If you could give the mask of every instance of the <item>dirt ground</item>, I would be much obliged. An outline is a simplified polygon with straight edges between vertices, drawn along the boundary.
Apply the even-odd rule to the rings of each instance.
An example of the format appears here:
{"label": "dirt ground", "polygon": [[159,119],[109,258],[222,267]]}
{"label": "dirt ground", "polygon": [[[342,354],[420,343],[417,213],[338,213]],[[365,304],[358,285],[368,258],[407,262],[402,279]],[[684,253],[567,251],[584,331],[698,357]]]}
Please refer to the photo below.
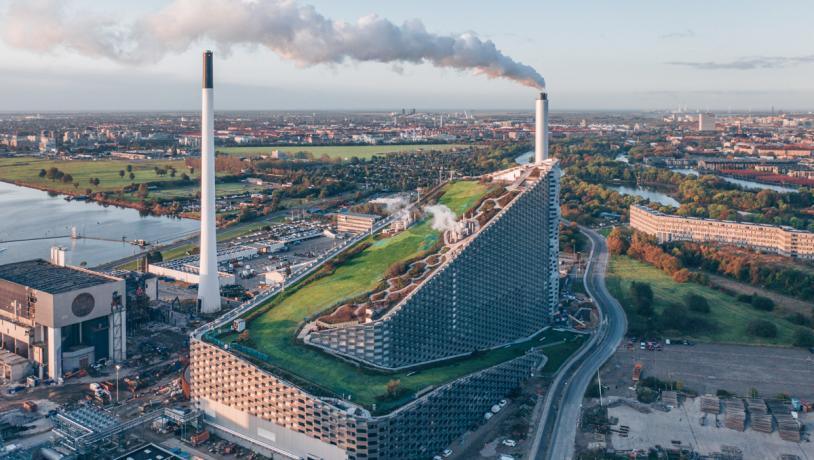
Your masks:
{"label": "dirt ground", "polygon": [[775,292],[735,281],[726,277],[715,275],[709,275],[710,285],[717,286],[736,292],[744,294],[751,294],[756,293],[761,296],[771,298],[774,302],[778,310],[785,311],[791,313],[801,313],[807,316],[811,315],[814,303],[775,293]]}
{"label": "dirt ground", "polygon": [[814,355],[803,349],[716,344],[698,344],[693,346],[681,345],[665,345],[663,351],[653,351],[639,350],[638,345],[629,351],[623,344],[601,371],[602,384],[609,387],[607,394],[635,398],[635,393],[628,388],[632,385],[632,370],[635,363],[643,363],[643,376],[653,376],[663,380],[679,381],[687,388],[701,393],[716,393],[720,388],[746,397],[752,388],[756,388],[761,396],[770,397],[783,393],[808,401],[814,401]]}

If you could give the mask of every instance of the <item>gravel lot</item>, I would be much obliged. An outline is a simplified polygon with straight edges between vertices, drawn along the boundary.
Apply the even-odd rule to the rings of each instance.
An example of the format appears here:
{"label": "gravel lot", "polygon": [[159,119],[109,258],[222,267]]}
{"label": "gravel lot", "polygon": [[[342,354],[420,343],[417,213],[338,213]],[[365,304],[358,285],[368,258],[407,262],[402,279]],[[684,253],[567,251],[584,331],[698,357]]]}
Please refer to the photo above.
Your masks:
{"label": "gravel lot", "polygon": [[678,345],[665,345],[663,351],[648,351],[640,350],[637,343],[631,351],[623,345],[603,368],[601,377],[604,385],[609,385],[608,394],[630,397],[635,395],[630,391],[632,370],[635,363],[643,363],[643,376],[654,376],[664,380],[681,381],[685,387],[701,393],[714,393],[720,388],[747,397],[751,388],[756,388],[761,396],[770,397],[783,393],[805,400],[814,401],[814,355],[803,349],[715,344],[698,344],[694,346]]}

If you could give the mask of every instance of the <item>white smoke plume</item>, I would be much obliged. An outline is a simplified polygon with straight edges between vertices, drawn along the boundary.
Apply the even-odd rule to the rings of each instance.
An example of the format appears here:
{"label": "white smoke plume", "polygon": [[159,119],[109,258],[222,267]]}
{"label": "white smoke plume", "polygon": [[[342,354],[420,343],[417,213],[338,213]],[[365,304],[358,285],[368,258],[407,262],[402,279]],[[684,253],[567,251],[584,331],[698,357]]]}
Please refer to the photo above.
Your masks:
{"label": "white smoke plume", "polygon": [[408,198],[402,195],[396,195],[396,196],[380,198],[374,201],[385,205],[385,211],[388,215],[396,213],[402,213],[405,208],[409,206],[410,202]]}
{"label": "white smoke plume", "polygon": [[493,78],[504,78],[535,88],[545,88],[544,78],[532,67],[514,60],[499,50],[491,40],[483,40],[473,33],[441,35],[428,32],[420,20],[411,20],[399,25],[375,15],[362,16],[354,22],[333,20],[322,15],[313,6],[297,4],[292,0],[173,0],[160,10],[143,16],[131,23],[80,13],[73,14],[65,8],[65,0],[13,0],[9,4],[2,27],[2,37],[9,45],[38,52],[69,50],[91,57],[101,57],[132,64],[157,61],[169,54],[183,52],[202,40],[214,41],[220,53],[227,53],[235,45],[264,46],[277,54],[302,66],[341,64],[348,61],[368,61],[392,64],[396,68],[405,63],[429,63],[437,67],[467,70]]}
{"label": "white smoke plume", "polygon": [[424,207],[424,211],[432,214],[433,216],[431,224],[432,228],[439,231],[453,230],[453,231],[461,229],[461,224],[457,222],[455,213],[450,208],[445,205],[439,204]]}

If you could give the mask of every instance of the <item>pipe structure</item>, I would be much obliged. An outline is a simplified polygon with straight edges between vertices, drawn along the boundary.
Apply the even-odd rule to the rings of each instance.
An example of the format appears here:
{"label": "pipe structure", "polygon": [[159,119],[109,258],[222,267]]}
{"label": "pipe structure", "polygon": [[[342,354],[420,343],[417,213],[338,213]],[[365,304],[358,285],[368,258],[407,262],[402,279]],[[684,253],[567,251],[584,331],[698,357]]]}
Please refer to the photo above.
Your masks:
{"label": "pipe structure", "polygon": [[216,313],[221,309],[221,303],[217,259],[216,235],[215,174],[213,74],[212,51],[204,51],[203,56],[201,135],[201,165],[200,250],[198,296],[199,305],[201,313]]}
{"label": "pipe structure", "polygon": [[541,92],[535,103],[535,119],[536,123],[535,136],[535,163],[539,164],[544,160],[548,159],[549,155],[548,111],[548,98],[546,92]]}

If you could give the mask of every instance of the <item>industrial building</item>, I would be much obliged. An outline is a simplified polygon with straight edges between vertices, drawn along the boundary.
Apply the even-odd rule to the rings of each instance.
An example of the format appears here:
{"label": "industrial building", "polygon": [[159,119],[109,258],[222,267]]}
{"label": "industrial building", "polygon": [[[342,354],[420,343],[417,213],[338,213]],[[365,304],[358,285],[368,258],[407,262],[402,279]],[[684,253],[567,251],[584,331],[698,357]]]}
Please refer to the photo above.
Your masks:
{"label": "industrial building", "polygon": [[677,241],[689,241],[705,243],[726,244],[744,247],[805,259],[814,259],[814,233],[795,229],[790,227],[755,223],[740,222],[668,215],[640,205],[631,205],[630,210],[630,224],[632,228],[655,237],[661,243]]}
{"label": "industrial building", "polygon": [[[543,160],[538,164],[506,176],[510,181],[495,202],[504,203],[489,210],[500,210],[488,220],[477,214],[460,224],[471,223],[480,229],[463,239],[453,232],[447,235],[448,249],[443,263],[400,302],[386,310],[375,310],[371,321],[315,331],[307,336],[307,342],[329,351],[379,367],[396,369],[492,348],[533,335],[548,323],[558,299],[558,276],[549,276],[558,259],[559,191],[559,169],[556,160]],[[499,184],[503,176],[494,175],[491,182]]]}
{"label": "industrial building", "polygon": [[123,360],[126,355],[125,324],[125,280],[77,267],[66,266],[39,259],[13,263],[0,266],[0,340],[6,353],[0,355],[4,377],[9,380],[18,380],[26,376],[30,370],[18,357],[23,358],[42,375],[55,379],[61,378],[66,371],[87,366],[101,359]]}
{"label": "industrial building", "polygon": [[376,215],[349,212],[347,213],[337,213],[333,215],[333,218],[338,232],[357,233],[362,233],[370,231],[373,227],[375,223],[380,217]]}
{"label": "industrial building", "polygon": [[[323,330],[301,329],[314,335],[306,342],[342,356],[335,361],[347,364],[348,357],[366,367],[399,367],[420,366],[473,352],[530,343],[525,352],[409,396],[394,409],[380,410],[355,403],[352,397],[332,393],[320,382],[309,382],[258,352],[219,339],[231,333],[233,314],[197,330],[191,338],[190,376],[191,400],[204,415],[204,422],[219,435],[273,458],[308,459],[427,459],[444,449],[453,439],[484,420],[484,413],[546,363],[545,349],[533,346],[537,339],[529,339],[547,325],[558,300],[559,164],[547,158],[548,97],[542,92],[536,106],[538,132],[535,162],[483,178],[497,186],[455,226],[445,231],[439,252],[423,263],[432,267],[400,302],[382,309],[360,324]],[[368,232],[376,219],[349,215],[351,227],[341,226],[340,231]],[[251,310],[242,313],[247,323],[254,316]]]}

